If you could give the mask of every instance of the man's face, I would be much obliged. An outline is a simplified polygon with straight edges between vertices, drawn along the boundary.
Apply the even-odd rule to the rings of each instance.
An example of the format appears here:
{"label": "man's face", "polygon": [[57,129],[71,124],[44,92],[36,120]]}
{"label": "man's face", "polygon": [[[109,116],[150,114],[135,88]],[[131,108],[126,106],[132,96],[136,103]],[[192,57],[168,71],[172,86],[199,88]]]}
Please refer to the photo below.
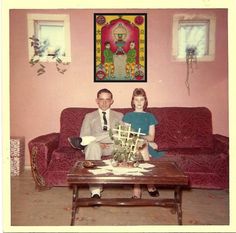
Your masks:
{"label": "man's face", "polygon": [[99,108],[103,111],[105,111],[110,108],[110,107],[113,103],[113,99],[112,99],[110,94],[108,93],[101,93],[97,99],[96,98],[96,103],[97,103]]}
{"label": "man's face", "polygon": [[131,42],[130,44],[130,48],[133,49],[134,49],[135,45],[135,43]]}

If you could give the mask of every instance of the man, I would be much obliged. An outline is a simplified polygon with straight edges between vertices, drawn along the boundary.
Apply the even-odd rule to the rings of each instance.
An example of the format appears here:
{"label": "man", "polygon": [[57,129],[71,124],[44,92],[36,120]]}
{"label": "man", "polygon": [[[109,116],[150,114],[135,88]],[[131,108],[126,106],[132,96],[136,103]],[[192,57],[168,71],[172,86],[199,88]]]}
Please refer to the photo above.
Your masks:
{"label": "man", "polygon": [[[98,110],[90,113],[86,114],[81,127],[80,136],[82,138],[75,138],[73,137],[68,139],[72,147],[79,149],[83,149],[83,146],[85,146],[85,160],[100,160],[103,155],[111,155],[113,148],[113,142],[110,138],[108,130],[115,127],[116,124],[122,121],[123,114],[112,110],[110,108],[114,101],[113,96],[110,90],[106,89],[102,89],[97,92],[96,102],[98,106]],[[102,186],[100,185],[90,185],[91,198],[100,198],[101,194]]]}
{"label": "man", "polygon": [[136,54],[135,43],[136,42],[132,41],[130,43],[130,48],[128,52],[127,51],[126,67],[126,77],[130,77],[134,78],[135,72],[136,58]]}
{"label": "man", "polygon": [[110,42],[105,42],[104,56],[105,60],[104,63],[106,75],[106,77],[109,77],[109,73],[111,77],[114,78],[114,66],[113,57],[113,53],[110,48],[111,46],[110,47]]}

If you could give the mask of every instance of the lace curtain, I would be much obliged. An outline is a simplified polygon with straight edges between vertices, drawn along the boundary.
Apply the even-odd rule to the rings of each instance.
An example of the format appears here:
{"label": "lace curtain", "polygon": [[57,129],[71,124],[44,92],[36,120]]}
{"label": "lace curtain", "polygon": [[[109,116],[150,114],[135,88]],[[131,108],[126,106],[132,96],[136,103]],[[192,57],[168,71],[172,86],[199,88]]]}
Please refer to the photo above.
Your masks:
{"label": "lace curtain", "polygon": [[197,57],[201,57],[207,55],[208,55],[208,41],[209,27],[209,23],[207,22],[183,22],[179,24],[178,39],[178,58],[185,58],[186,56],[186,48],[192,47],[196,47],[197,49]]}

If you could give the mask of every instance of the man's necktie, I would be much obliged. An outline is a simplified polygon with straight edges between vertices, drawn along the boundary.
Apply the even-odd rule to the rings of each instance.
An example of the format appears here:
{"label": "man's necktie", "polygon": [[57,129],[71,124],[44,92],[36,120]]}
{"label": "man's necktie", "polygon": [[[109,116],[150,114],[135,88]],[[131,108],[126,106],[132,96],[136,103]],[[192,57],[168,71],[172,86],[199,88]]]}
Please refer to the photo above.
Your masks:
{"label": "man's necktie", "polygon": [[103,119],[104,123],[103,130],[106,131],[107,131],[108,128],[107,123],[106,112],[102,112],[103,114]]}

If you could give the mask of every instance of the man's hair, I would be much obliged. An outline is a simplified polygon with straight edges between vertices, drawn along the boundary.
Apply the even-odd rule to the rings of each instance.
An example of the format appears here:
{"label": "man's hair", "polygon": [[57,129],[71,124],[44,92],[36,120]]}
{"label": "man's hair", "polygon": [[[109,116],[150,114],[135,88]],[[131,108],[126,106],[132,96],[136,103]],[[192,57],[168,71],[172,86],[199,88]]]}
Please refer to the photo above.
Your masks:
{"label": "man's hair", "polygon": [[131,101],[131,105],[132,109],[135,109],[135,106],[133,100],[134,102],[134,97],[139,96],[143,96],[145,100],[144,106],[143,109],[146,110],[148,105],[148,102],[145,90],[142,88],[135,88],[133,92],[132,98]]}
{"label": "man's hair", "polygon": [[113,95],[111,91],[105,88],[101,89],[97,92],[97,98],[99,98],[99,95],[102,93],[107,93],[111,95],[111,99],[113,99]]}

